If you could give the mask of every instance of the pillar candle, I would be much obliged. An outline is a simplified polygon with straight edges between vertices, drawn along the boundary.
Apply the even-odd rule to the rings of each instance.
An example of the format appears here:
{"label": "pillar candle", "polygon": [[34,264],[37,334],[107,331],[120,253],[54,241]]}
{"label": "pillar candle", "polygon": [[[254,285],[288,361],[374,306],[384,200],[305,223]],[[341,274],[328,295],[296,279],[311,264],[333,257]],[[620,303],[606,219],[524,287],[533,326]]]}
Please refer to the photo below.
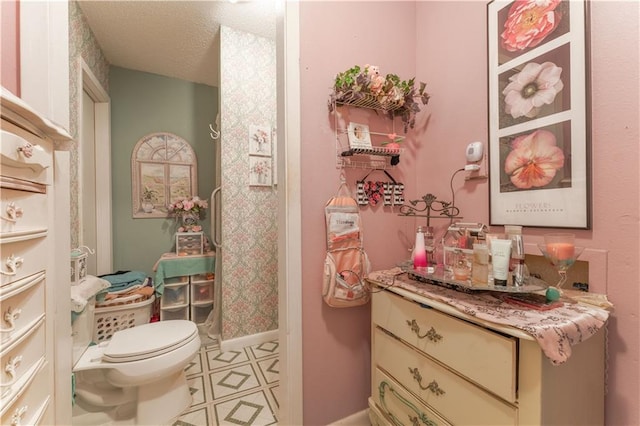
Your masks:
{"label": "pillar candle", "polygon": [[547,252],[552,256],[559,260],[564,260],[573,259],[575,252],[575,248],[574,244],[568,243],[548,243],[547,246]]}

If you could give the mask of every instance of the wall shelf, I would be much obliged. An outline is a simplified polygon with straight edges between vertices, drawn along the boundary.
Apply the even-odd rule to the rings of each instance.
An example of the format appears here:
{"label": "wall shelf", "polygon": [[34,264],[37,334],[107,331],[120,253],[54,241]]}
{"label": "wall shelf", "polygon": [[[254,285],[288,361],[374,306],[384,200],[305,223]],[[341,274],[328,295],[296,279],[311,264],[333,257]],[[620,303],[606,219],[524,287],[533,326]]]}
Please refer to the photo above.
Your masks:
{"label": "wall shelf", "polygon": [[[352,99],[348,100],[335,101],[329,105],[334,112],[334,124],[336,144],[336,168],[347,168],[378,169],[384,170],[395,167],[399,163],[400,157],[404,150],[403,148],[388,148],[384,146],[375,146],[364,148],[353,148],[349,145],[347,129],[340,128],[338,124],[338,116],[337,111],[339,107],[345,107],[366,109],[378,112],[383,112],[392,123],[392,133],[395,133],[395,126],[392,112],[403,107],[395,103],[390,102],[384,103],[380,103],[370,95],[366,94],[359,94]],[[388,133],[369,131],[369,135],[386,136]],[[404,138],[404,136],[399,136],[399,138]]]}

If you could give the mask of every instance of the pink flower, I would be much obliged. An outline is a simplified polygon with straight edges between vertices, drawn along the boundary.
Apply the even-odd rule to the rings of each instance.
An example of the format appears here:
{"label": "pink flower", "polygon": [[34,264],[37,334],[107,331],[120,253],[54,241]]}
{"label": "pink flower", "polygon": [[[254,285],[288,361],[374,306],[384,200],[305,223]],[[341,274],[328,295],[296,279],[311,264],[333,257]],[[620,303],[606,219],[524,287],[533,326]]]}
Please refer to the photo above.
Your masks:
{"label": "pink flower", "polygon": [[505,112],[515,118],[523,116],[530,118],[536,117],[541,107],[546,104],[552,104],[556,96],[563,88],[563,83],[560,78],[563,69],[550,62],[546,62],[540,65],[536,63],[530,62],[525,65],[522,71],[513,75],[509,78],[510,82],[502,92],[505,97]]}
{"label": "pink flower", "polygon": [[194,207],[195,203],[193,201],[189,200],[184,200],[182,204],[183,204],[183,208],[185,211],[189,211],[190,210]]}
{"label": "pink flower", "polygon": [[504,25],[504,30],[501,35],[503,48],[511,52],[520,51],[530,47],[534,47],[541,43],[558,25],[561,19],[561,14],[555,10],[561,0],[516,0],[510,8],[507,19]]}
{"label": "pink flower", "polygon": [[376,75],[376,76],[372,78],[371,83],[369,88],[371,92],[371,93],[375,95],[380,93],[382,90],[385,83],[385,79],[384,77],[380,75]]}
{"label": "pink flower", "polygon": [[529,189],[533,187],[543,187],[549,184],[555,176],[557,171],[564,166],[564,153],[556,144],[556,138],[554,134],[545,130],[537,130],[532,133],[516,137],[511,143],[512,149],[505,161],[504,169],[513,184],[520,189]]}

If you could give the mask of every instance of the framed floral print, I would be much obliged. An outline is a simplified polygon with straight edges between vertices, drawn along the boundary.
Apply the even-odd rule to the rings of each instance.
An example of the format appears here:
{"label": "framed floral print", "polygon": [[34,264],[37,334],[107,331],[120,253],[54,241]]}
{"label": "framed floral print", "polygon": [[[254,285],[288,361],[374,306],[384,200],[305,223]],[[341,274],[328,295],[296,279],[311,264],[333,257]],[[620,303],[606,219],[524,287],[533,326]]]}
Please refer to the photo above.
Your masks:
{"label": "framed floral print", "polygon": [[255,156],[249,156],[249,186],[272,186],[272,163],[270,158]]}
{"label": "framed floral print", "polygon": [[272,131],[270,126],[263,126],[251,125],[249,128],[249,154],[270,157],[272,154]]}
{"label": "framed floral print", "polygon": [[490,162],[490,224],[495,225],[521,225],[528,226],[591,229],[590,202],[590,130],[589,125],[590,105],[588,81],[588,48],[586,40],[588,11],[588,3],[583,0],[494,0],[488,4],[488,23],[489,156]]}

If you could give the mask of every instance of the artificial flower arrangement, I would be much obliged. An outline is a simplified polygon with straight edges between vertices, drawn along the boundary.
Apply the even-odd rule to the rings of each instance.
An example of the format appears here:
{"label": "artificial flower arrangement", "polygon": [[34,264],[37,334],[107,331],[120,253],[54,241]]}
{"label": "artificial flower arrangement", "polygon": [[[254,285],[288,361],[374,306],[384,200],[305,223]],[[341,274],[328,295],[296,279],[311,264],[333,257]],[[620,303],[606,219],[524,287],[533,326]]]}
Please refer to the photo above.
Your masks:
{"label": "artificial flower arrangement", "polygon": [[191,197],[183,197],[178,199],[169,205],[168,208],[169,213],[175,216],[176,220],[181,219],[183,225],[178,227],[178,232],[198,232],[202,231],[202,226],[198,225],[197,220],[203,219],[205,214],[205,209],[209,207],[207,201],[201,199],[197,196]]}
{"label": "artificial flower arrangement", "polygon": [[333,111],[333,106],[336,102],[354,104],[374,102],[378,108],[387,112],[391,118],[400,116],[404,124],[404,131],[415,127],[415,114],[420,111],[420,103],[425,106],[428,102],[430,97],[425,90],[427,84],[420,82],[419,87],[415,87],[415,77],[408,80],[401,80],[396,74],[388,74],[384,76],[380,74],[379,67],[367,64],[362,68],[357,65],[344,72],[337,74],[334,83],[333,92],[330,96],[329,109]]}
{"label": "artificial flower arrangement", "polygon": [[398,150],[401,148],[400,147],[399,143],[403,141],[405,137],[401,136],[400,136],[395,133],[389,133],[391,134],[387,134],[388,141],[382,142],[381,146],[382,145],[386,148],[390,150]]}

